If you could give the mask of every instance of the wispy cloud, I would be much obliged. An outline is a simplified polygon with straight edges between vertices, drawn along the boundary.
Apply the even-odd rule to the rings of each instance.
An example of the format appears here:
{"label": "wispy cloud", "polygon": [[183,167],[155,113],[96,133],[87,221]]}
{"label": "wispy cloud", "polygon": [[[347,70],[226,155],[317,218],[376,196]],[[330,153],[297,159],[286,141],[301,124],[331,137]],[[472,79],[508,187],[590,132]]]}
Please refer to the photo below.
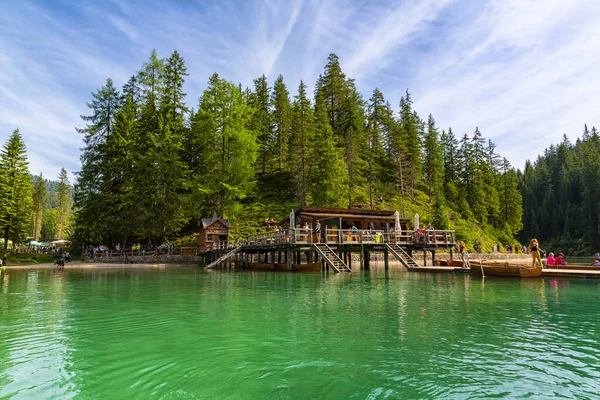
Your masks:
{"label": "wispy cloud", "polygon": [[397,1],[365,0],[292,0],[171,2],[156,0],[145,2],[73,3],[9,0],[3,3],[0,15],[0,125],[0,140],[4,141],[17,126],[22,130],[28,145],[32,172],[56,177],[61,166],[71,171],[78,170],[81,139],[73,127],[84,126],[78,115],[88,113],[85,103],[109,76],[120,86],[138,69],[154,47],[165,58],[176,48],[184,56],[190,75],[186,84],[189,105],[194,106],[212,72],[251,87],[253,79],[265,73],[271,82],[282,73],[293,95],[301,78],[311,85],[322,71],[328,54],[335,51],[347,75],[355,80],[366,99],[377,85],[395,107],[407,87],[411,90],[417,111],[424,117],[431,111],[441,127],[452,126],[456,134],[472,133],[477,125],[517,167],[561,138],[563,131],[575,138],[584,123],[597,124],[595,102],[600,86],[594,69],[600,60],[597,23],[600,7],[595,1],[525,1],[497,0],[462,2],[449,0]]}

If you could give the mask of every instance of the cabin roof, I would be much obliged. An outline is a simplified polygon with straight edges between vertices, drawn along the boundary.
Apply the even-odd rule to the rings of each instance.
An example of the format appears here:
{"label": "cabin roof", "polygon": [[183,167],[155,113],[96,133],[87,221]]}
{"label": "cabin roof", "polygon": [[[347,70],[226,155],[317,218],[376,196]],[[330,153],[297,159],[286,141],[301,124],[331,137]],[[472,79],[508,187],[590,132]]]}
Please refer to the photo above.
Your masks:
{"label": "cabin roof", "polygon": [[[319,218],[324,220],[328,218],[342,218],[346,220],[365,221],[377,221],[384,222],[396,220],[394,216],[395,212],[394,210],[381,210],[359,209],[333,208],[309,206],[304,206],[294,210],[295,218],[300,219],[304,216],[310,218]],[[289,226],[289,218],[285,218],[278,224],[282,226]],[[400,223],[408,223],[409,219],[407,218],[399,218]]]}
{"label": "cabin roof", "polygon": [[218,221],[220,222],[229,229],[230,227],[228,220],[222,218],[218,218],[215,212],[211,218],[202,218],[201,221],[201,226],[204,231],[207,228],[211,225]]}
{"label": "cabin roof", "polygon": [[[358,209],[333,208],[309,206],[304,206],[295,210],[295,214],[298,215],[305,214],[309,215],[342,216],[352,217],[350,216],[363,217],[369,216],[376,217],[383,217],[394,218],[395,210],[380,210]],[[400,218],[401,221],[407,221],[410,219],[404,218]]]}

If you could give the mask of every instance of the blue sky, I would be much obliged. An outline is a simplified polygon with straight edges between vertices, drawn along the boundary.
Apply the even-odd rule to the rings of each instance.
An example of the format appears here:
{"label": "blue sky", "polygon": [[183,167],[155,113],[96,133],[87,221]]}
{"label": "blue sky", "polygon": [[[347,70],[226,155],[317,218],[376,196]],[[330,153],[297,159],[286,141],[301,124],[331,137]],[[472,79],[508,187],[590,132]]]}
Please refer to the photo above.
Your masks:
{"label": "blue sky", "polygon": [[62,166],[72,173],[79,169],[81,138],[74,128],[84,126],[79,116],[88,114],[86,103],[109,76],[119,87],[139,69],[154,47],[162,58],[177,49],[186,60],[189,76],[186,85],[189,106],[195,106],[209,76],[215,71],[229,80],[252,86],[252,79],[265,73],[271,82],[281,73],[293,95],[301,78],[312,86],[331,52],[338,54],[345,74],[353,78],[366,100],[377,86],[397,111],[400,97],[409,87],[417,110],[424,119],[431,112],[440,128],[452,127],[456,135],[471,134],[477,126],[516,167],[522,168],[526,159],[534,159],[549,145],[560,141],[564,132],[572,141],[581,134],[584,124],[599,125],[597,100],[600,89],[600,23],[600,2],[571,0],[429,1],[336,0],[194,1],[43,1],[5,0],[0,3],[0,140],[3,144],[15,128],[19,127],[27,143],[31,172],[55,178]]}

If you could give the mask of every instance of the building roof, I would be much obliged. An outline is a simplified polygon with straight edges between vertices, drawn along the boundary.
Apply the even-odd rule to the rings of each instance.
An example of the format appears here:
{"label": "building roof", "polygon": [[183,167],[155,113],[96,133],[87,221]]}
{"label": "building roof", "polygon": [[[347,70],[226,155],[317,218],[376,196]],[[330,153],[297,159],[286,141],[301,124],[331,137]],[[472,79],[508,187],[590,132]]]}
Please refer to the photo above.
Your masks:
{"label": "building roof", "polygon": [[[360,209],[333,208],[310,206],[305,206],[299,208],[295,210],[295,215],[304,214],[311,214],[318,215],[316,214],[337,215],[344,215],[346,216],[351,215],[362,216],[385,217],[394,217],[395,210],[382,210]],[[402,220],[406,218],[400,218]]]}
{"label": "building roof", "polygon": [[214,212],[212,217],[210,218],[205,218],[201,219],[201,227],[203,230],[207,228],[214,223],[218,221],[228,228],[230,228],[230,226],[228,220],[222,218],[218,218],[216,214],[216,212]]}
{"label": "building roof", "polygon": [[[379,221],[395,221],[395,210],[381,210],[359,209],[333,208],[309,206],[305,206],[294,210],[295,217],[301,219],[302,217],[317,218],[323,219],[340,217],[346,220]],[[285,226],[289,226],[289,217],[281,221],[278,225]],[[409,218],[398,218],[402,222],[408,222]]]}

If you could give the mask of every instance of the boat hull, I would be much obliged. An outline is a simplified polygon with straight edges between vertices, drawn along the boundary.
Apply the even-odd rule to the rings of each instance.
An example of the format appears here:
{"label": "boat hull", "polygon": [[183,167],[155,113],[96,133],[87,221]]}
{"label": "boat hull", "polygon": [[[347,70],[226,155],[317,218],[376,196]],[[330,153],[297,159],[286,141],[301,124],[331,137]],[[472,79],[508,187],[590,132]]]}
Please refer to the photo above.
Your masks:
{"label": "boat hull", "polygon": [[463,261],[459,260],[440,260],[435,263],[439,266],[459,267],[463,267]]}
{"label": "boat hull", "polygon": [[477,275],[481,275],[483,270],[484,275],[497,276],[514,277],[527,278],[540,277],[542,273],[542,266],[533,267],[529,266],[504,263],[475,263],[471,262],[471,273]]}
{"label": "boat hull", "polygon": [[595,271],[600,271],[600,266],[596,266],[587,264],[569,264],[567,265],[555,265],[545,266],[544,269],[555,269],[574,270]]}

